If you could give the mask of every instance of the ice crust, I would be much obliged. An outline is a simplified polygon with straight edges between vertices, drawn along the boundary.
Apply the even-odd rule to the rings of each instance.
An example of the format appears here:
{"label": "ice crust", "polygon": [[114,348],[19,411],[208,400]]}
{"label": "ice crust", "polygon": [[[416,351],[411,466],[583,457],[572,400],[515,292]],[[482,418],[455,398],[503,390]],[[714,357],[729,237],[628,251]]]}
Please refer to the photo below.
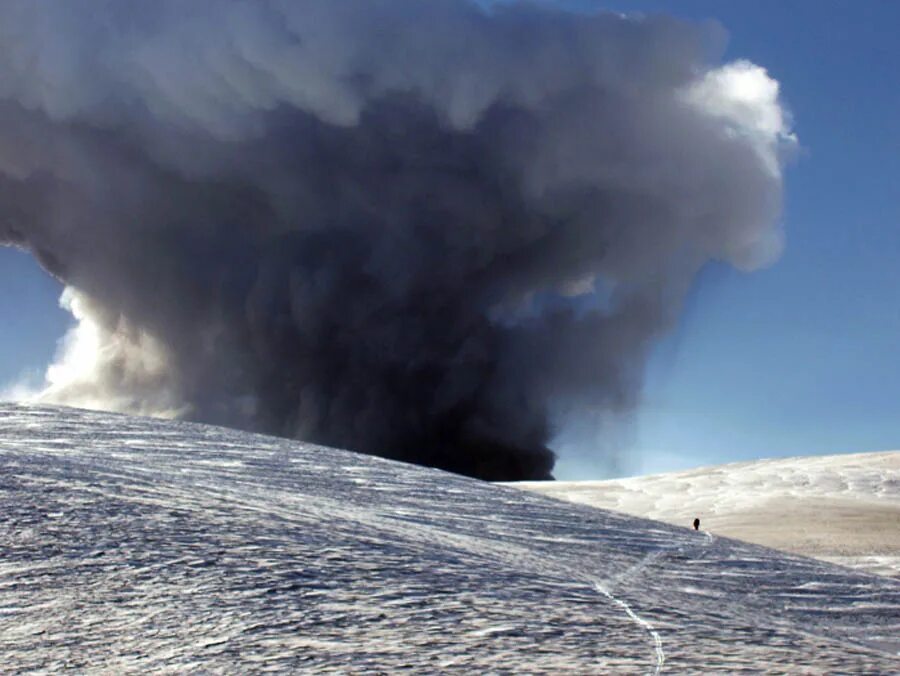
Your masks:
{"label": "ice crust", "polygon": [[0,664],[10,672],[143,673],[255,673],[265,671],[324,673],[735,673],[741,670],[890,673],[900,671],[900,582],[728,539],[422,468],[291,441],[202,426],[65,409],[0,405]]}

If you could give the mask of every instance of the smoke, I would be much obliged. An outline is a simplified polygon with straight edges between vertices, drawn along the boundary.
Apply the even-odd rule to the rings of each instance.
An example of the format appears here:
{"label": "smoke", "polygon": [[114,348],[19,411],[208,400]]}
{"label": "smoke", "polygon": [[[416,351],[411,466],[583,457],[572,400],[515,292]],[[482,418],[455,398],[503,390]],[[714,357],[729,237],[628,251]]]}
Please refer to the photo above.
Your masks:
{"label": "smoke", "polygon": [[672,322],[696,271],[711,259],[752,270],[779,255],[782,155],[794,143],[774,80],[753,63],[718,63],[721,29],[666,19],[574,14],[543,5],[518,3],[489,10],[462,0],[237,0],[63,3],[52,0],[7,0],[0,5],[0,242],[26,248],[67,287],[63,302],[77,319],[40,397],[46,401],[199,420],[310,440],[493,479],[549,478],[555,458],[548,443],[570,411],[627,411],[637,402],[646,349]]}

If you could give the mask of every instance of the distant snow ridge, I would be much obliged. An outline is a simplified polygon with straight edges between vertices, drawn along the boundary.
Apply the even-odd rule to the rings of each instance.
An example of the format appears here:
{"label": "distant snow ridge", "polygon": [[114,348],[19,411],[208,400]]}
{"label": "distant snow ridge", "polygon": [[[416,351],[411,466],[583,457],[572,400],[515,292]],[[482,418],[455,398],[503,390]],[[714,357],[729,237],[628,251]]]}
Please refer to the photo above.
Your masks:
{"label": "distant snow ridge", "polygon": [[772,459],[700,468],[687,471],[606,481],[522,482],[515,486],[573,502],[687,526],[698,516],[704,528],[731,537],[900,579],[900,451],[888,452]]}
{"label": "distant snow ridge", "polygon": [[427,469],[295,442],[208,427],[71,410],[2,405],[0,409],[0,662],[8,671],[243,673],[267,670],[354,673],[409,671],[423,673],[733,673],[739,670],[890,673],[900,671],[900,583],[763,548]]}

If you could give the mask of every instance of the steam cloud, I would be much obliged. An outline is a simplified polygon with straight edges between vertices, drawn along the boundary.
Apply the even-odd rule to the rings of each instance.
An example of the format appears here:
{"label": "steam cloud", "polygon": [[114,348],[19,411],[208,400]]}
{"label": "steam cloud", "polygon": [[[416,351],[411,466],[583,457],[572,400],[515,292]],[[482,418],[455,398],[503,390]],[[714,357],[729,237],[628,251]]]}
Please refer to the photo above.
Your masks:
{"label": "steam cloud", "polygon": [[63,301],[78,321],[48,377],[42,400],[139,413],[177,416],[310,440],[495,479],[549,478],[555,457],[546,446],[568,410],[625,410],[637,401],[644,355],[653,338],[670,326],[694,275],[710,259],[752,269],[779,254],[782,152],[794,142],[773,79],[753,63],[716,61],[721,30],[667,19],[575,14],[533,3],[486,9],[462,0],[96,1],[90,4],[7,0],[0,4],[0,243],[24,247],[67,286]]}

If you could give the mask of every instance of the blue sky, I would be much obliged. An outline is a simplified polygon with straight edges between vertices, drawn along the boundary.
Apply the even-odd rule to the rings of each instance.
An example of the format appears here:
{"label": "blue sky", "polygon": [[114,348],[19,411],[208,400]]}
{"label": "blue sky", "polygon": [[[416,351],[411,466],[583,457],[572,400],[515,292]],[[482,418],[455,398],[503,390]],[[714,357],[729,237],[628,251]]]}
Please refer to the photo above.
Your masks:
{"label": "blue sky", "polygon": [[[900,43],[895,39],[900,20],[900,2],[815,0],[689,1],[678,2],[603,2],[602,6],[620,11],[663,11],[690,19],[718,19],[730,33],[726,59],[747,58],[767,68],[780,83],[802,148],[787,174],[786,249],[782,259],[766,270],[743,274],[722,266],[709,266],[698,279],[678,328],[656,349],[648,369],[645,401],[630,427],[609,441],[623,450],[622,472],[643,473],[751,458],[900,448],[900,135]],[[22,252],[0,248],[0,385],[46,366],[69,319],[56,305],[60,288]],[[586,449],[566,449],[558,467],[558,478],[596,478],[610,471]],[[566,3],[594,7],[598,3]]]}
{"label": "blue sky", "polygon": [[54,355],[58,339],[63,336],[72,317],[58,308],[58,299],[62,289],[59,283],[41,270],[29,254],[17,249],[0,247],[0,345],[0,391],[14,381],[28,380],[37,385],[44,369]]}

